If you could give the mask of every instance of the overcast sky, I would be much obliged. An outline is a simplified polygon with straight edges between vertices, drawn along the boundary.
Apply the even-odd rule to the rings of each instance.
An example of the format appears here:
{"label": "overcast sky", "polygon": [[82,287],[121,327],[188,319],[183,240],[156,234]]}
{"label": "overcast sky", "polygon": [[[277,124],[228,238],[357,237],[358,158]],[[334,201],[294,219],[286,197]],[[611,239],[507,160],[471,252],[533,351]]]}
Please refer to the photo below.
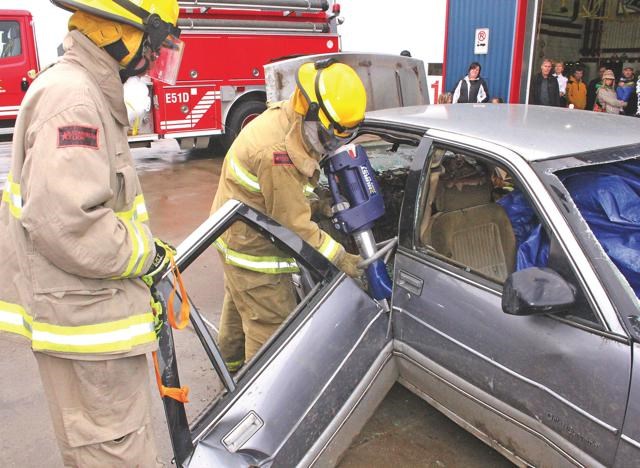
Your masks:
{"label": "overcast sky", "polygon": [[[404,49],[410,50],[412,55],[427,62],[442,62],[444,39],[445,0],[395,0],[391,2],[379,2],[385,5],[384,9],[371,7],[379,3],[371,0],[340,0],[345,21],[339,29],[342,39],[342,47],[344,51],[376,52],[397,54]],[[57,48],[66,32],[69,13],[51,4],[49,0],[0,0],[1,9],[22,9],[30,11],[34,18],[41,67],[56,59]]]}

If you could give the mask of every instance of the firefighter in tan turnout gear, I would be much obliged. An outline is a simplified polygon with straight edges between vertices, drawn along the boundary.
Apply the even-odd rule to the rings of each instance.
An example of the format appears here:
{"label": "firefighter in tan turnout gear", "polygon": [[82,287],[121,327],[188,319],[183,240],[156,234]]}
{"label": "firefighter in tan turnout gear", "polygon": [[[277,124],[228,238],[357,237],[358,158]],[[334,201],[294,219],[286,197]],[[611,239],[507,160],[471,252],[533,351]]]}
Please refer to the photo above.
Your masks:
{"label": "firefighter in tan turnout gear", "polygon": [[142,277],[161,272],[168,261],[165,244],[154,240],[148,226],[148,215],[127,142],[127,117],[122,83],[127,77],[149,72],[168,79],[175,76],[175,70],[154,68],[162,63],[179,63],[182,46],[176,26],[179,9],[177,0],[53,0],[54,4],[72,12],[63,58],[36,78],[23,100],[13,139],[11,166],[0,207],[0,277],[0,330],[28,338],[35,353],[64,466],[155,466],[157,453],[150,426],[150,394],[146,353],[157,349],[150,292]]}
{"label": "firefighter in tan turnout gear", "polygon": [[[319,175],[319,159],[345,143],[363,119],[366,106],[366,91],[356,72],[347,65],[326,61],[303,64],[297,72],[297,87],[289,100],[271,104],[265,112],[253,120],[242,130],[227,153],[212,210],[217,210],[229,199],[239,200],[271,217],[296,233],[347,274],[357,277],[361,273],[357,267],[362,257],[347,253],[343,247],[311,221],[311,207],[307,197],[317,183]],[[243,223],[237,222],[215,242],[224,262],[225,292],[219,334],[219,344],[230,371],[237,370],[256,353],[295,307],[296,301],[290,273],[298,271],[296,264],[257,232]]]}

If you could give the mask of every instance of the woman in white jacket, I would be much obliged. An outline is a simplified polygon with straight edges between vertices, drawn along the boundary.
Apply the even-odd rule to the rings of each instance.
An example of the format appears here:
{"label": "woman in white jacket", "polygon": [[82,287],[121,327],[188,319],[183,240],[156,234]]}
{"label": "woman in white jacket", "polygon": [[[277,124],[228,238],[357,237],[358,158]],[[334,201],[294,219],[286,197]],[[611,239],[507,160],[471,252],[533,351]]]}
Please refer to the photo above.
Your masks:
{"label": "woman in white jacket", "polygon": [[472,62],[469,67],[467,75],[459,81],[454,91],[452,103],[483,103],[489,101],[489,94],[488,87],[484,79],[480,77],[481,65],[477,62]]}

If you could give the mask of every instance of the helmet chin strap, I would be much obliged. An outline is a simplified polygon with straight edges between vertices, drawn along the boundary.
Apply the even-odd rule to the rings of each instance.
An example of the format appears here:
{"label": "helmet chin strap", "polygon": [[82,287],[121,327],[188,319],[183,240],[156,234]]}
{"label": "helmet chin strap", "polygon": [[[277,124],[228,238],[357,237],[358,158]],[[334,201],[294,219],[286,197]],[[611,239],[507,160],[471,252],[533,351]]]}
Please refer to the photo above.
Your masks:
{"label": "helmet chin strap", "polygon": [[145,45],[145,40],[144,38],[136,54],[127,65],[123,68],[119,72],[122,83],[126,82],[128,78],[135,76],[139,76],[147,72],[151,64],[149,60],[144,56],[143,52]]}

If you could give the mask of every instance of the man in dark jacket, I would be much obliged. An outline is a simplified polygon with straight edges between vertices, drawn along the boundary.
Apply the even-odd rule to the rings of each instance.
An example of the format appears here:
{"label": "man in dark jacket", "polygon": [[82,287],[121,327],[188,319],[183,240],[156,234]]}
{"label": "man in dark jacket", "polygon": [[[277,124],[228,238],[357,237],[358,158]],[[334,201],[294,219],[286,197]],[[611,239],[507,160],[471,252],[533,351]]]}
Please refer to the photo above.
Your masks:
{"label": "man in dark jacket", "polygon": [[598,88],[601,86],[604,72],[605,72],[607,67],[601,66],[598,71],[598,76],[590,81],[587,88],[587,99],[586,110],[593,110],[594,105],[596,101],[596,96]]}
{"label": "man in dark jacket", "polygon": [[544,58],[541,67],[541,72],[535,75],[532,81],[531,90],[529,98],[529,104],[560,107],[560,98],[559,87],[557,79],[551,74],[552,64],[551,60]]}

